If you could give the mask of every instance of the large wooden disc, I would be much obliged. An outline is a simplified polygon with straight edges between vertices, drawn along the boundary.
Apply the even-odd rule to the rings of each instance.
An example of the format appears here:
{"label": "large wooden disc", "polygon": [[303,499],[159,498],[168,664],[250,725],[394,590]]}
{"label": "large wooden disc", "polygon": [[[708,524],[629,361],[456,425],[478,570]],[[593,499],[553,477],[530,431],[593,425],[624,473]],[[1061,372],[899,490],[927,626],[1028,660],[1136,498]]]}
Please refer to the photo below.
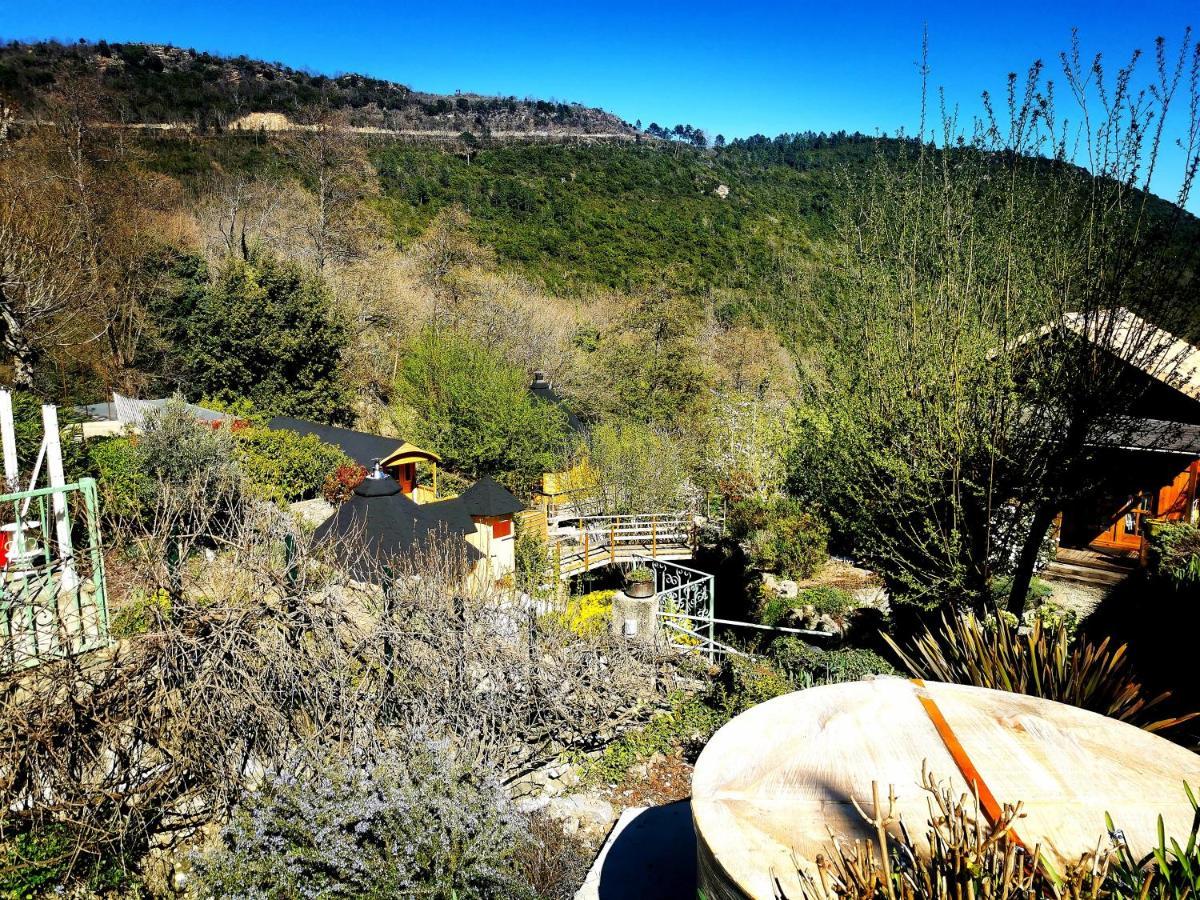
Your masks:
{"label": "large wooden disc", "polygon": [[[776,896],[771,880],[778,878],[788,896],[799,897],[796,863],[810,871],[818,854],[828,852],[831,832],[852,839],[871,835],[852,799],[871,814],[873,780],[886,804],[889,785],[897,797],[896,809],[911,833],[924,834],[929,817],[928,794],[920,784],[923,761],[931,773],[965,794],[969,786],[912,682],[894,677],[813,688],[766,701],[730,721],[711,740],[695,765],[692,802],[703,888],[708,898]],[[1001,691],[931,682],[923,687],[999,804],[1021,802],[1025,813],[1016,830],[1029,847],[1038,844],[1060,871],[1086,852],[1109,846],[1104,814],[1109,812],[1137,855],[1155,845],[1157,817],[1162,814],[1168,835],[1184,836],[1190,828],[1193,814],[1182,784],[1200,785],[1200,755],[1133,726],[1064,704]]]}

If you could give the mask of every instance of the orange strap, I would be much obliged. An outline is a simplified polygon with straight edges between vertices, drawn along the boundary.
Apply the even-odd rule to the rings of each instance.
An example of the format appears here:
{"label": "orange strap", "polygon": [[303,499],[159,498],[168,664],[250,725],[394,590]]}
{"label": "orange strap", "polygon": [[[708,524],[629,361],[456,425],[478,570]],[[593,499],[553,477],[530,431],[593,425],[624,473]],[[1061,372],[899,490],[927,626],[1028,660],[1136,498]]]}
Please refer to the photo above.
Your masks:
{"label": "orange strap", "polygon": [[[912,683],[917,687],[916,695],[962,775],[978,794],[981,807],[993,824],[1000,822],[1003,816],[1003,810],[965,750],[921,679],[911,679]],[[1011,827],[1009,832],[1014,841],[1028,852],[1028,848]]]}

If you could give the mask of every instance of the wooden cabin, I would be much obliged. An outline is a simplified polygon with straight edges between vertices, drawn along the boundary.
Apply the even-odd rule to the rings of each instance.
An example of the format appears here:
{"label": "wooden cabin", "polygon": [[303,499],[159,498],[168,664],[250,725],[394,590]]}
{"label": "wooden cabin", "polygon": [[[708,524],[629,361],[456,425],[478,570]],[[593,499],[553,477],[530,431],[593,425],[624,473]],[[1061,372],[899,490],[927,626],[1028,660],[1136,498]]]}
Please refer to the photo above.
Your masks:
{"label": "wooden cabin", "polygon": [[[1115,325],[1107,324],[1099,336],[1098,329],[1068,317],[1063,324],[1080,336],[1113,353],[1133,370],[1130,374],[1145,381],[1144,390],[1118,434],[1098,436],[1091,493],[1062,509],[1059,525],[1060,547],[1131,556],[1143,554],[1150,521],[1200,522],[1200,349],[1124,310],[1113,312]],[[1117,348],[1135,344],[1149,348],[1143,355],[1147,362]],[[1129,334],[1141,335],[1136,341],[1126,339]]]}
{"label": "wooden cabin", "polygon": [[[402,439],[386,437],[336,426],[325,425],[287,417],[274,417],[268,423],[268,427],[278,430],[285,430],[304,435],[313,435],[325,442],[338,447],[351,459],[370,471],[376,463],[399,484],[401,493],[418,503],[432,502],[438,499],[437,484],[437,467],[441,459],[439,455]],[[427,487],[419,483],[419,465],[429,465],[431,485]]]}

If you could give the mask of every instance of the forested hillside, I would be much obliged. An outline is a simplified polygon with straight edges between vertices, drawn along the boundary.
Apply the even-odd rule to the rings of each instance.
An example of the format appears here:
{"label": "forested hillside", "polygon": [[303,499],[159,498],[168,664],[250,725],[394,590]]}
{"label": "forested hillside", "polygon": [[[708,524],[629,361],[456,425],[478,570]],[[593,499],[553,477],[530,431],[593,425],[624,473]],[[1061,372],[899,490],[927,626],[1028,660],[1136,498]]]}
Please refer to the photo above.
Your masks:
{"label": "forested hillside", "polygon": [[46,114],[49,94],[87,78],[99,96],[101,112],[113,122],[188,126],[199,131],[221,131],[248,113],[274,112],[294,117],[313,107],[344,111],[353,126],[389,129],[487,133],[491,131],[547,131],[565,134],[633,135],[635,129],[610,114],[578,104],[464,94],[444,96],[411,90],[407,86],[357,74],[331,76],[300,71],[281,64],[240,57],[231,58],[165,45],[108,42],[68,44],[46,41],[31,43],[11,42],[0,44],[0,90],[8,101],[31,115]]}

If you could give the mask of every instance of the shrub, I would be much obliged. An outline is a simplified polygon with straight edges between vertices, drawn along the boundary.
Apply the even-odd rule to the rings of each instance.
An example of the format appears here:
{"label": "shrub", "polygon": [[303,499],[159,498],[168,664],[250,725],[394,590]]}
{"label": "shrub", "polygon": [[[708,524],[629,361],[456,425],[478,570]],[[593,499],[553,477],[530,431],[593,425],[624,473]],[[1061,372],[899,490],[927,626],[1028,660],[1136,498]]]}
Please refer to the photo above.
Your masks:
{"label": "shrub", "polygon": [[660,753],[666,755],[679,751],[702,746],[728,718],[706,698],[682,693],[676,693],[671,696],[669,710],[659,714],[641,727],[625,732],[607,746],[599,756],[581,759],[582,781],[586,785],[619,783],[631,767]]}
{"label": "shrub", "polygon": [[[1053,587],[1048,583],[1036,577],[1031,579],[1026,598],[1027,608],[1043,604],[1050,599],[1053,594]],[[1011,576],[1002,576],[992,580],[990,585],[993,602],[999,606],[1006,604],[1011,593],[1012,581]]]}
{"label": "shrub", "polygon": [[1169,691],[1155,697],[1147,696],[1136,679],[1124,645],[1113,647],[1108,637],[1098,643],[1073,639],[1069,621],[1045,621],[1035,616],[1025,635],[1015,618],[1002,616],[981,620],[972,613],[949,619],[943,614],[940,626],[934,625],[916,638],[905,653],[888,634],[883,636],[913,676],[1022,693],[1067,703],[1156,731],[1179,724],[1192,717],[1154,721],[1150,712],[1170,696]]}
{"label": "shrub", "polygon": [[882,657],[868,649],[852,648],[829,650],[814,646],[797,638],[788,637],[775,640],[770,647],[770,654],[784,674],[797,686],[813,683],[833,683],[859,680],[869,675],[892,675],[897,674],[893,666]]}
{"label": "shrub", "polygon": [[840,616],[852,609],[856,606],[855,598],[847,591],[831,586],[818,586],[799,591],[797,598],[801,605],[813,606],[818,615]]}
{"label": "shrub", "polygon": [[328,758],[295,758],[284,773],[269,776],[258,791],[247,796],[221,834],[222,848],[196,862],[201,885],[216,897],[307,896],[355,898],[403,898],[418,896],[441,900],[531,896],[517,866],[515,850],[523,841],[524,827],[497,782],[474,782],[457,773],[438,744],[423,741],[415,747],[376,756],[341,754]]}
{"label": "shrub", "polygon": [[557,620],[574,634],[580,637],[590,637],[606,633],[610,628],[612,613],[612,603],[615,592],[611,589],[591,592],[570,600],[565,611],[556,615]]}
{"label": "shrub", "polygon": [[828,556],[829,527],[795,500],[788,498],[762,499],[755,497],[736,504],[731,511],[729,525],[732,536],[745,545],[751,566],[759,570],[777,572],[788,578],[801,579],[811,577]]}
{"label": "shrub", "polygon": [[249,261],[228,259],[211,284],[204,286],[186,321],[184,360],[191,389],[223,402],[250,401],[256,410],[325,421],[345,417],[349,398],[340,373],[342,355],[349,342],[349,332],[335,310],[332,293],[318,276],[307,274],[298,265],[259,254]]}
{"label": "shrub", "polygon": [[1157,523],[1151,528],[1149,536],[1149,566],[1152,577],[1178,590],[1200,587],[1200,530],[1197,526],[1183,523]]}
{"label": "shrub", "polygon": [[855,598],[846,591],[830,586],[819,586],[800,590],[794,598],[777,596],[769,600],[764,607],[761,617],[762,624],[774,626],[784,621],[793,610],[811,606],[817,615],[836,617],[842,616],[856,606]]}
{"label": "shrub", "polygon": [[52,822],[35,830],[6,834],[0,837],[0,897],[4,900],[30,900],[34,898],[68,895],[67,887],[75,888],[68,896],[96,897],[103,896],[139,897],[138,885],[128,875],[128,861],[105,853],[95,854],[82,842],[77,831],[64,823]]}
{"label": "shrub", "polygon": [[348,501],[353,495],[354,491],[365,479],[368,473],[365,467],[356,463],[343,463],[326,476],[321,488],[321,496],[328,502],[336,505]]}
{"label": "shrub", "polygon": [[795,686],[770,660],[740,655],[729,655],[722,665],[720,682],[723,693],[723,703],[727,715],[731,717],[762,702],[796,690]]}
{"label": "shrub", "polygon": [[516,589],[536,600],[544,599],[553,595],[556,588],[554,575],[548,547],[544,536],[537,531],[525,526],[518,522],[516,539],[514,547],[515,570],[514,570]]}
{"label": "shrub", "polygon": [[138,448],[129,438],[110,438],[92,443],[89,448],[90,457],[97,472],[99,496],[105,516],[139,519],[153,501],[156,484],[146,471],[143,457]]}
{"label": "shrub", "polygon": [[311,435],[300,435],[290,431],[251,427],[237,431],[235,438],[235,451],[239,467],[249,482],[251,490],[268,499],[285,503],[314,497],[324,486],[328,477],[342,467],[352,465],[341,450]]}
{"label": "shrub", "polygon": [[446,467],[476,477],[484,475],[499,476],[518,492],[534,486],[544,472],[556,471],[562,463],[567,437],[566,416],[557,405],[539,402],[529,393],[527,373],[509,363],[498,351],[456,331],[430,329],[410,341],[403,351],[395,391],[405,408],[397,411],[412,418],[406,425],[415,440],[441,454]]}
{"label": "shrub", "polygon": [[114,612],[110,625],[110,631],[114,637],[123,638],[146,633],[158,629],[163,621],[170,618],[172,606],[170,596],[165,589],[160,588],[149,594],[137,588],[124,604]]}

